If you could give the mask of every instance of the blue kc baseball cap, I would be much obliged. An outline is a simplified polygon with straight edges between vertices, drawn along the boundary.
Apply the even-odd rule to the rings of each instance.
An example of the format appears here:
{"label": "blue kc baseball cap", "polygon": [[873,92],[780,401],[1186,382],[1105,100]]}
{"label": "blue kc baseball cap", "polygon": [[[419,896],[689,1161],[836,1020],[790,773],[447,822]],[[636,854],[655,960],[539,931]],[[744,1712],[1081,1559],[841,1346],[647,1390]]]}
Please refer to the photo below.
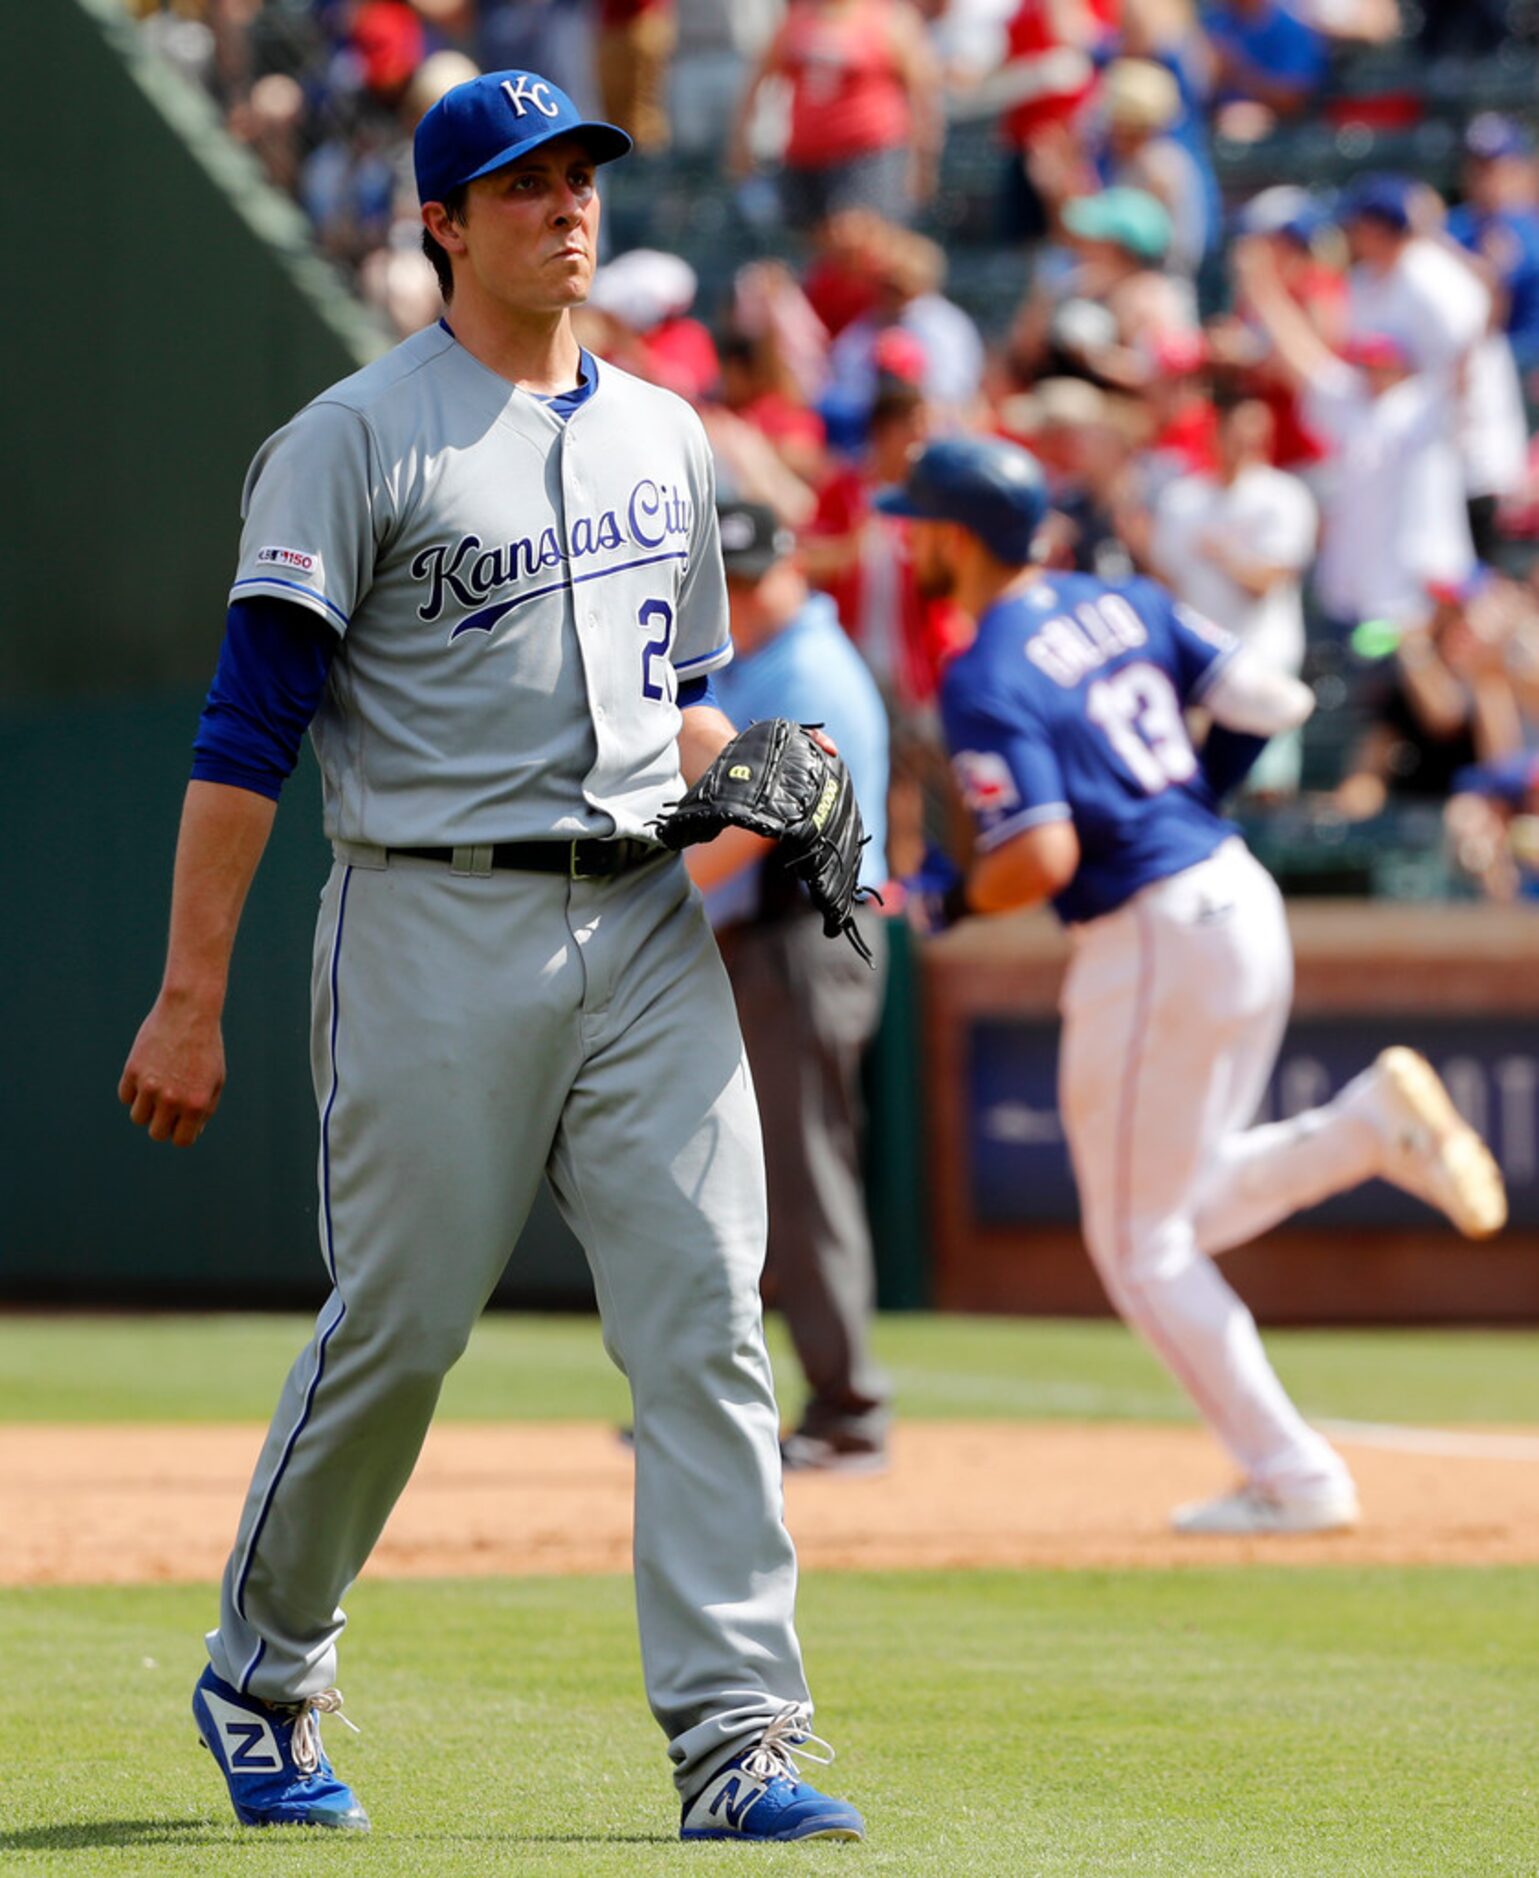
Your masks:
{"label": "blue kc baseball cap", "polygon": [[633,139],[616,125],[584,118],[565,91],[534,72],[511,70],[488,73],[454,87],[427,111],[415,130],[414,165],[420,202],[443,201],[452,190],[516,161],[556,138],[576,134],[584,136],[595,162],[607,162],[628,154]]}
{"label": "blue kc baseball cap", "polygon": [[1036,458],[1022,447],[995,437],[959,436],[933,441],[914,459],[904,484],[878,492],[873,501],[881,512],[898,517],[956,522],[975,534],[998,560],[1022,566],[1033,559],[1033,543],[1049,508],[1045,476]]}

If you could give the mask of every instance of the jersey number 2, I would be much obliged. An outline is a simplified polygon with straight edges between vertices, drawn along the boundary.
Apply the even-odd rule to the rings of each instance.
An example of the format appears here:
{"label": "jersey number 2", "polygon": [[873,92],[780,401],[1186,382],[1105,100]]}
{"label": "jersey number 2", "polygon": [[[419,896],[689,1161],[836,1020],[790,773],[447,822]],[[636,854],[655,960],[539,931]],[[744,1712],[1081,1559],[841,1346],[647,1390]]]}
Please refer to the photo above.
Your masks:
{"label": "jersey number 2", "polygon": [[1143,790],[1151,795],[1192,779],[1198,764],[1186,732],[1179,701],[1167,674],[1151,664],[1136,663],[1090,686],[1086,704],[1088,718],[1106,735],[1114,751]]}
{"label": "jersey number 2", "polygon": [[638,613],[638,624],[644,628],[658,627],[658,636],[647,641],[642,653],[642,695],[649,700],[664,701],[669,697],[665,677],[654,675],[655,661],[665,660],[671,645],[674,629],[674,615],[672,607],[662,599],[650,599],[643,602]]}

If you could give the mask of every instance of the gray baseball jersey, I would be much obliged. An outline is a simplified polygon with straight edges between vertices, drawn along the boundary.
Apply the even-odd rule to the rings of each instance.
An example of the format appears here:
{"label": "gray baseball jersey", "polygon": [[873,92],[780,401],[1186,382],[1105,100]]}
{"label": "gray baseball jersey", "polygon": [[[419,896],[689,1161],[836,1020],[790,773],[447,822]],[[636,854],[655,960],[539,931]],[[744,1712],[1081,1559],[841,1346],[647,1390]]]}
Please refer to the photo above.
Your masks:
{"label": "gray baseball jersey", "polygon": [[709,457],[700,423],[684,403],[609,366],[567,420],[483,367],[438,327],[319,397],[261,450],[251,473],[236,596],[266,593],[308,606],[341,636],[316,734],[337,861],[322,900],[313,971],[312,1057],[320,1121],[319,1236],[333,1291],[289,1381],[253,1479],[208,1648],[216,1672],[244,1695],[293,1701],[334,1680],[342,1601],[412,1470],[439,1392],[521,1231],[542,1174],[591,1261],[609,1349],[629,1379],[635,1412],[637,1605],[648,1694],[686,1795],[807,1693],[793,1621],[795,1559],[781,1520],[777,1416],[759,1309],[766,1213],[757,1111],[725,974],[682,860],[664,850],[609,878],[486,865],[480,872],[392,849],[484,848],[499,842],[640,834],[678,784],[678,679],[708,672],[731,656]]}
{"label": "gray baseball jersey", "polygon": [[338,631],[342,643],[312,735],[324,777],[327,833],[334,839],[397,846],[642,834],[678,784],[677,678],[702,676],[731,658],[709,448],[696,414],[676,396],[603,363],[596,392],[564,422],[541,400],[508,384],[435,325],[316,399],[260,449],[246,481],[242,551],[231,598],[263,592],[310,607]]}

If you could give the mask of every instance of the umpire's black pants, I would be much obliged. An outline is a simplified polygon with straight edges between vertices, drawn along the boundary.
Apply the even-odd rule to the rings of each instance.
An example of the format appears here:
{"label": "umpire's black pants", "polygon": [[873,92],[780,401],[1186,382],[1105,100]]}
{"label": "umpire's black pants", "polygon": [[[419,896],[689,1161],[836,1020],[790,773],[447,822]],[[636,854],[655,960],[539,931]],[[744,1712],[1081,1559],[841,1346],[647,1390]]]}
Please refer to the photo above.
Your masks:
{"label": "umpire's black pants", "polygon": [[884,920],[866,911],[855,916],[876,960],[871,970],[844,940],[825,938],[818,915],[798,905],[773,918],[736,925],[719,934],[757,1092],[765,1147],[769,1210],[766,1298],[784,1314],[809,1390],[798,1431],[822,1439],[880,1442],[886,1430],[888,1385],[869,1355],[869,1321],[875,1293],[872,1248],[860,1164],[863,1106],[860,1083],[861,1058],[880,1021],[885,980],[886,936]]}

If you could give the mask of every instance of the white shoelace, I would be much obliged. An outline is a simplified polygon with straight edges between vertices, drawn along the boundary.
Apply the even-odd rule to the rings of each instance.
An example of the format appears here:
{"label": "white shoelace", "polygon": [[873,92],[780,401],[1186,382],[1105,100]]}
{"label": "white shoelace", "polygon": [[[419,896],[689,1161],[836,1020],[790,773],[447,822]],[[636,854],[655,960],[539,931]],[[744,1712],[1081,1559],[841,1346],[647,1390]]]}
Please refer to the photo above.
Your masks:
{"label": "white shoelace", "polygon": [[317,1773],[320,1765],[321,1746],[318,1713],[333,1714],[355,1733],[362,1732],[343,1712],[343,1697],[338,1689],[331,1688],[303,1701],[295,1720],[291,1740],[291,1751],[296,1768],[307,1777]]}
{"label": "white shoelace", "polygon": [[836,1754],[830,1744],[809,1730],[810,1713],[804,1706],[791,1704],[773,1719],[756,1745],[744,1758],[742,1766],[751,1777],[767,1782],[779,1776],[795,1781],[800,1778],[795,1756],[819,1766],[832,1765]]}

